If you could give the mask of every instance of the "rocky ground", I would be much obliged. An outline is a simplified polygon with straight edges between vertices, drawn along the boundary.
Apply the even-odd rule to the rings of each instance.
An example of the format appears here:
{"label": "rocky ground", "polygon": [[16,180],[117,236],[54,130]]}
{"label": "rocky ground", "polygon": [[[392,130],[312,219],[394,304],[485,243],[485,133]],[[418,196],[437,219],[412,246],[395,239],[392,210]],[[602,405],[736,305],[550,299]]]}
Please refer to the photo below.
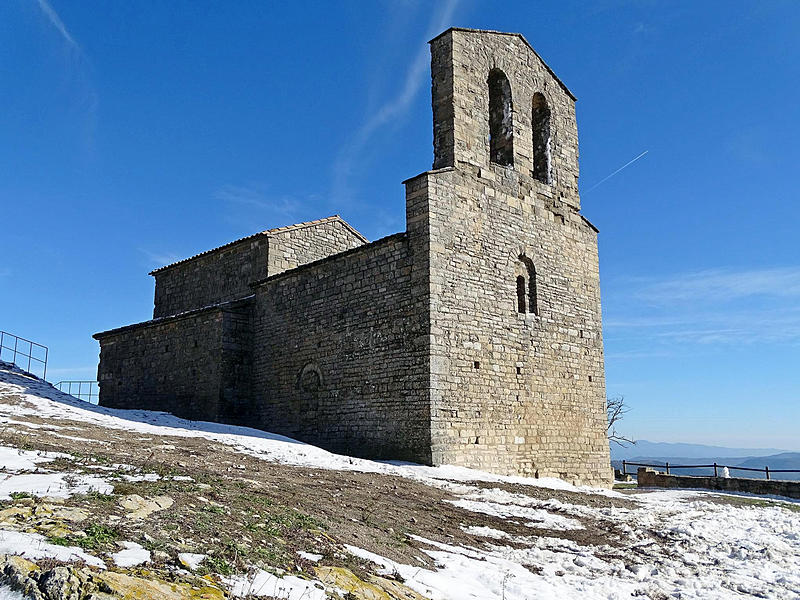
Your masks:
{"label": "rocky ground", "polygon": [[412,599],[423,598],[667,598],[800,597],[800,516],[797,503],[677,491],[634,494],[574,487],[562,482],[499,477],[463,469],[396,465],[342,457],[281,437],[242,428],[189,422],[157,412],[108,410],[86,405],[8,367],[0,369],[0,547],[3,584],[38,599],[189,598],[265,597],[319,600],[326,598]]}

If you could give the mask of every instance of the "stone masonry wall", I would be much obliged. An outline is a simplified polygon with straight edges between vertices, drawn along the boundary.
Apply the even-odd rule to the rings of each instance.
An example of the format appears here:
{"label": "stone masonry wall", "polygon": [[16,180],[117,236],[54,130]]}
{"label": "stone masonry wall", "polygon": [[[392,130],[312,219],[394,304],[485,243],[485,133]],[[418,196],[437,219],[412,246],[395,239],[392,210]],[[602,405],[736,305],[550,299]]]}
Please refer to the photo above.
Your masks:
{"label": "stone masonry wall", "polygon": [[[611,485],[611,472],[606,432],[605,391],[596,228],[579,214],[577,129],[573,96],[520,35],[452,29],[431,41],[435,170],[406,181],[407,231],[370,244],[338,217],[263,232],[156,271],[155,315],[166,318],[95,335],[102,342],[99,372],[102,405],[166,410],[185,417],[244,423],[353,455],[467,466],[500,473],[557,477],[578,483]],[[495,80],[493,106],[502,108],[503,166],[490,161],[489,73]],[[550,114],[549,128],[532,131]],[[243,300],[208,308],[201,307],[238,298]],[[543,150],[550,162],[542,169]]]}
{"label": "stone masonry wall", "polygon": [[101,351],[98,372],[101,405],[116,408],[132,408],[166,411],[188,419],[236,422],[239,414],[248,400],[250,370],[250,337],[249,300],[182,314],[181,316],[147,322],[94,335],[100,342]]}
{"label": "stone masonry wall", "polygon": [[427,384],[427,315],[411,292],[414,276],[405,234],[398,234],[355,250],[273,277],[257,287],[254,317],[254,346],[257,350],[254,367],[254,425],[313,443],[333,451],[362,456],[430,461],[430,438]]}
{"label": "stone masonry wall", "polygon": [[[578,214],[577,179],[577,139],[573,99],[520,37],[507,35],[453,30],[433,41],[434,113],[452,119],[452,145],[439,141],[435,165],[448,162],[440,157],[452,157],[452,167],[424,174],[407,182],[410,245],[414,248],[427,243],[430,278],[432,437],[434,463],[458,464],[487,470],[533,476],[553,476],[577,482],[609,485],[611,478],[605,420],[605,393],[596,230]],[[514,165],[507,167],[489,163],[487,76],[492,68],[502,68],[510,82],[514,100]],[[532,178],[530,125],[533,93],[544,92],[552,114],[552,185]],[[535,267],[537,313],[518,311],[516,285],[522,257]],[[454,80],[450,98],[436,94],[449,87],[435,83],[448,78],[448,68]]]}
{"label": "stone masonry wall", "polygon": [[251,294],[250,284],[289,269],[362,245],[367,240],[337,216],[316,221],[275,229],[251,236],[152,272],[156,280],[154,307],[154,318],[169,316],[207,306],[240,299]]}
{"label": "stone masonry wall", "polygon": [[267,234],[251,237],[150,273],[155,277],[154,318],[170,316],[184,312],[246,297],[252,293],[249,283],[268,276],[269,239]]}
{"label": "stone masonry wall", "polygon": [[682,476],[662,473],[649,468],[639,467],[637,477],[638,487],[646,488],[651,487],[697,489],[709,489],[730,492],[740,492],[764,495],[776,495],[794,498],[800,498],[800,481],[773,480],[742,478],[732,477],[728,478],[707,476]]}
{"label": "stone masonry wall", "polygon": [[580,209],[578,190],[578,137],[574,97],[519,34],[451,29],[431,41],[432,100],[434,129],[434,169],[456,166],[459,162],[488,167],[490,156],[488,78],[491,69],[500,69],[510,80],[512,91],[514,150],[514,170],[526,176],[533,176],[533,132],[534,94],[541,93],[551,111],[551,167],[553,178],[552,186],[529,177],[537,190],[555,192],[554,198]]}
{"label": "stone masonry wall", "polygon": [[329,220],[311,227],[293,226],[270,231],[270,245],[268,275],[274,275],[362,245],[368,241],[341,220]]}

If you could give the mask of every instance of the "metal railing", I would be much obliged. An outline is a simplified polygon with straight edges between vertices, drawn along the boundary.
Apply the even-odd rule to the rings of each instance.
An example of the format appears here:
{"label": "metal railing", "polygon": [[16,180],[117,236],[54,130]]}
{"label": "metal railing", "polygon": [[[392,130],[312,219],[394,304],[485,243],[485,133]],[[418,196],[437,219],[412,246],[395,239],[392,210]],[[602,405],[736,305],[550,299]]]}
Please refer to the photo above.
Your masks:
{"label": "metal railing", "polygon": [[59,390],[75,397],[81,400],[89,402],[93,404],[97,404],[99,399],[99,386],[97,381],[83,380],[66,380],[52,384]]}
{"label": "metal railing", "polygon": [[627,466],[646,467],[664,469],[668,476],[671,470],[704,468],[708,469],[713,468],[714,472],[714,477],[719,477],[718,471],[721,469],[736,470],[765,473],[767,480],[770,480],[770,475],[776,473],[800,473],[800,469],[770,469],[768,465],[763,469],[719,464],[715,463],[699,465],[671,465],[667,461],[662,465],[631,462],[623,460],[622,465],[623,476],[627,475]]}
{"label": "metal railing", "polygon": [[48,347],[4,331],[0,331],[0,360],[5,360],[10,358],[10,362],[29,373],[33,373],[32,366],[42,369],[41,379],[45,379],[46,373],[48,354]]}

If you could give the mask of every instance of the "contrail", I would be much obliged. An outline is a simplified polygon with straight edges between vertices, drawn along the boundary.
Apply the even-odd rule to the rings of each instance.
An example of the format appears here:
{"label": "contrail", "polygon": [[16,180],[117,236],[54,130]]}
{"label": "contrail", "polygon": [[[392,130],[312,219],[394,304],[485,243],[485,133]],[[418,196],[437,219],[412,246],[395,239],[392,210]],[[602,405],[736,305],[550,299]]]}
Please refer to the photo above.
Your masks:
{"label": "contrail", "polygon": [[48,0],[38,0],[39,7],[50,22],[61,34],[66,41],[72,46],[76,48],[80,48],[69,32],[57,13],[47,1]]}
{"label": "contrail", "polygon": [[591,191],[615,175],[643,157],[650,151],[646,150],[636,157],[601,180],[595,184],[583,193],[585,194]]}
{"label": "contrail", "polygon": [[[335,163],[335,173],[332,194],[338,200],[349,195],[348,182],[358,157],[362,154],[367,143],[377,130],[402,115],[408,110],[425,81],[425,73],[430,64],[429,47],[424,43],[407,73],[402,88],[397,96],[387,102],[359,127],[349,141],[340,151]],[[445,3],[431,3],[431,6],[439,6],[438,12],[433,15],[425,36],[425,42],[449,26],[452,17],[461,0],[449,0]]]}

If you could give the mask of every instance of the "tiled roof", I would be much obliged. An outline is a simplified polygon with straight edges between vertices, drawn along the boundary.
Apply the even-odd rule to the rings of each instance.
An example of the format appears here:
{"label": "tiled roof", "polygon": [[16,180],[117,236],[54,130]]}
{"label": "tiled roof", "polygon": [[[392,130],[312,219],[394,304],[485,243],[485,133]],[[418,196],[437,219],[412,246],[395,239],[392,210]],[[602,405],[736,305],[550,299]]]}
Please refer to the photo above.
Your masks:
{"label": "tiled roof", "polygon": [[128,325],[96,333],[92,337],[97,340],[99,340],[104,337],[139,328],[148,327],[192,317],[205,312],[216,310],[229,310],[239,308],[246,305],[252,301],[255,295],[250,295],[240,299],[214,304],[198,308],[192,309],[173,315],[154,318],[147,321]]}
{"label": "tiled roof", "polygon": [[223,245],[161,267],[153,270],[148,274],[153,275],[162,271],[198,258],[232,246],[241,242],[261,237],[268,237],[281,234],[295,230],[319,225],[331,222],[338,221],[366,244],[369,240],[338,215],[335,215],[325,218],[282,227],[265,230],[233,241]]}

